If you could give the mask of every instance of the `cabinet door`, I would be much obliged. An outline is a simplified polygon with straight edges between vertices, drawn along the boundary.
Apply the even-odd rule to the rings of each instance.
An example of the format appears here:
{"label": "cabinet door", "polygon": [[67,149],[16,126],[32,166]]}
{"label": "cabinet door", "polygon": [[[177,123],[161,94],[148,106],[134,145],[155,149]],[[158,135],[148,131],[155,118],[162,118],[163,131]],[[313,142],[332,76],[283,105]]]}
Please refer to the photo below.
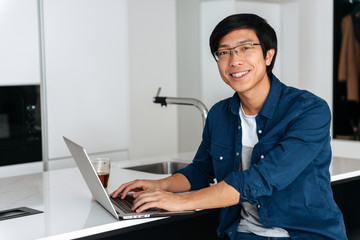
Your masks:
{"label": "cabinet door", "polygon": [[125,0],[44,0],[44,26],[45,48],[47,110],[49,159],[62,158],[70,155],[61,136],[65,136],[85,147],[89,153],[102,153],[128,150],[129,122],[129,93],[127,41],[127,6]]}
{"label": "cabinet door", "polygon": [[1,0],[0,3],[0,72],[0,85],[17,85],[40,84],[40,72],[39,33],[38,12],[37,7],[38,5],[37,0]]}

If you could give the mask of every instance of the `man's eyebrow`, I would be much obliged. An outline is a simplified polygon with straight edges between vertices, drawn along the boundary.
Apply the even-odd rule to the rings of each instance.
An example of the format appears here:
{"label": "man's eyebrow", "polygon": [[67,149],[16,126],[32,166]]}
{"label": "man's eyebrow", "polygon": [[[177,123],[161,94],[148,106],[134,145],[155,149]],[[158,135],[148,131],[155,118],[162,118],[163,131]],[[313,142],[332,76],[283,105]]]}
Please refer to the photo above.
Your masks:
{"label": "man's eyebrow", "polygon": [[[246,40],[239,41],[235,44],[238,45],[245,43],[253,42],[255,42],[251,39],[244,39]],[[218,48],[229,48],[229,45],[226,44],[222,44],[221,46],[220,44]]]}

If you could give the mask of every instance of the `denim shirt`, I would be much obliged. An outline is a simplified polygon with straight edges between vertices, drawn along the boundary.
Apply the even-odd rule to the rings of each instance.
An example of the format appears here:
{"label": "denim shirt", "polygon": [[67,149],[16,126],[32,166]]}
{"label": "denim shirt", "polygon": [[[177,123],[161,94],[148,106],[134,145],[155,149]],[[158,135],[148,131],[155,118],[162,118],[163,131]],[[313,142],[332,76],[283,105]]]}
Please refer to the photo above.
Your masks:
{"label": "denim shirt", "polygon": [[218,234],[221,238],[226,233],[233,240],[235,236],[240,214],[240,203],[247,201],[257,206],[259,216],[264,227],[278,227],[286,229],[289,233],[292,239],[347,239],[342,214],[334,201],[330,181],[329,165],[331,161],[330,130],[331,114],[328,106],[325,101],[309,92],[286,86],[273,76],[271,80],[271,88],[268,96],[261,110],[256,118],[258,142],[253,149],[250,169],[243,171],[239,171],[239,165],[241,161],[242,141],[242,134],[241,121],[239,116],[240,98],[236,92],[232,97],[219,102],[212,107],[207,117],[201,143],[192,163],[178,172],[183,174],[190,182],[192,191],[208,187],[215,177],[218,182],[223,181],[235,188],[240,194],[239,203],[233,206],[221,208]]}

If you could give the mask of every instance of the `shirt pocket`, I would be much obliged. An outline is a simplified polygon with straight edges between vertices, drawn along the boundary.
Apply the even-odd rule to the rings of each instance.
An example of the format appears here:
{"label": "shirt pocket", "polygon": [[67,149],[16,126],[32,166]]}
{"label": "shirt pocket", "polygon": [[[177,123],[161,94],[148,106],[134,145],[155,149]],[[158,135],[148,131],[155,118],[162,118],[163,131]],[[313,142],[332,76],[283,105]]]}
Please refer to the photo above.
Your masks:
{"label": "shirt pocket", "polygon": [[216,178],[218,182],[222,181],[231,171],[233,163],[231,156],[232,156],[232,148],[219,144],[211,142],[209,149],[209,153],[211,156],[213,164],[215,175]]}

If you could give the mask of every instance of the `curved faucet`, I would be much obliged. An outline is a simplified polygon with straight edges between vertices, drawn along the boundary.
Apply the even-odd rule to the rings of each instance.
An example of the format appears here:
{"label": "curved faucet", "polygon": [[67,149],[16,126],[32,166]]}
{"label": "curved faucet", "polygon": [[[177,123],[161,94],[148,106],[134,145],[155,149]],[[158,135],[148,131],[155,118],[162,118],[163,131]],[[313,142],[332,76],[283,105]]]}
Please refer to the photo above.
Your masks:
{"label": "curved faucet", "polygon": [[162,107],[166,107],[168,103],[169,104],[186,105],[191,105],[196,107],[200,112],[202,117],[202,125],[204,128],[206,119],[208,112],[208,111],[204,103],[197,99],[191,98],[171,97],[163,97],[159,96],[161,89],[161,87],[159,87],[156,95],[153,99],[153,102],[161,104]]}

